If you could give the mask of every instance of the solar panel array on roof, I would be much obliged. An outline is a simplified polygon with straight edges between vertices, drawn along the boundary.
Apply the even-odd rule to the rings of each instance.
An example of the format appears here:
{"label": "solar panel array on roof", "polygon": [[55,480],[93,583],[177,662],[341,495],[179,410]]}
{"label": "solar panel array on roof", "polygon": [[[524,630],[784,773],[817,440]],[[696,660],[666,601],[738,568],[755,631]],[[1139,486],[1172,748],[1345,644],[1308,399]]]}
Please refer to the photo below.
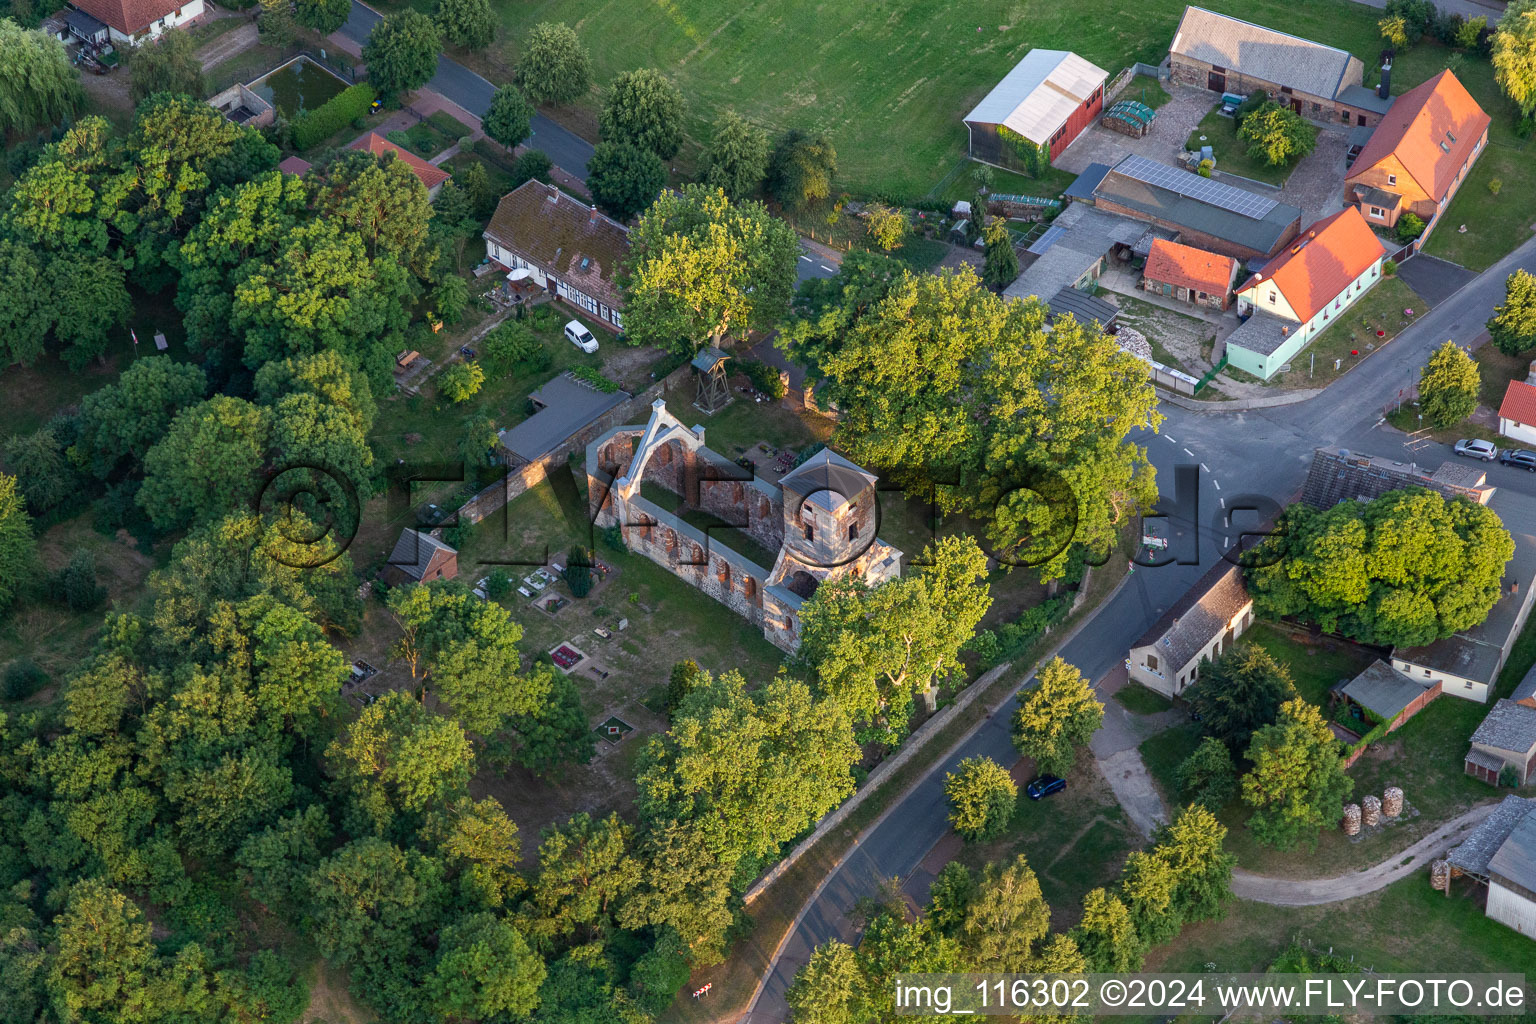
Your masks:
{"label": "solar panel array on roof", "polygon": [[1036,240],[1027,248],[1027,252],[1035,254],[1042,254],[1052,247],[1066,232],[1067,228],[1053,224]]}
{"label": "solar panel array on roof", "polygon": [[1135,155],[1126,158],[1113,168],[1115,172],[1156,187],[1163,188],[1211,206],[1221,208],[1254,220],[1261,220],[1278,206],[1278,201]]}

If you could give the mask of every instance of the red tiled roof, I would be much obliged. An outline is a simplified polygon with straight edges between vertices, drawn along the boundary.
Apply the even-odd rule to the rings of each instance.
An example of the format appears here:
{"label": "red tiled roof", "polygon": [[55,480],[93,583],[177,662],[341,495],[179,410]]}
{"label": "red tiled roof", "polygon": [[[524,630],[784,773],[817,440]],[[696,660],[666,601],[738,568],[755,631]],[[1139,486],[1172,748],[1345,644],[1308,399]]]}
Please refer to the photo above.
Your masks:
{"label": "red tiled roof", "polygon": [[1164,282],[1214,295],[1225,295],[1230,288],[1237,263],[1236,259],[1162,239],[1154,239],[1145,264],[1144,275],[1154,281]]}
{"label": "red tiled roof", "polygon": [[1434,199],[1441,202],[1488,126],[1491,120],[1451,71],[1447,70],[1397,97],[1355,161],[1346,181],[1351,181],[1393,155],[1407,173]]}
{"label": "red tiled roof", "polygon": [[1536,385],[1521,381],[1511,381],[1508,386],[1499,411],[1501,419],[1509,419],[1528,426],[1536,426]]}
{"label": "red tiled roof", "polygon": [[586,294],[619,309],[623,305],[615,278],[620,265],[629,253],[629,229],[554,187],[534,180],[503,196],[483,236],[573,285]]}
{"label": "red tiled roof", "polygon": [[145,29],[152,23],[180,10],[187,0],[71,0],[71,5],[88,14],[124,35],[132,35]]}
{"label": "red tiled roof", "polygon": [[417,157],[406,150],[374,132],[370,132],[352,143],[350,149],[366,151],[376,155],[391,153],[408,165],[428,189],[435,187],[451,177],[450,173]]}
{"label": "red tiled roof", "polygon": [[1294,240],[1291,246],[1240,287],[1237,292],[1244,292],[1265,281],[1280,290],[1301,323],[1305,323],[1385,254],[1385,249],[1355,206],[1349,207],[1314,224]]}
{"label": "red tiled roof", "polygon": [[311,163],[298,156],[289,156],[279,163],[278,170],[284,173],[301,176],[311,169]]}

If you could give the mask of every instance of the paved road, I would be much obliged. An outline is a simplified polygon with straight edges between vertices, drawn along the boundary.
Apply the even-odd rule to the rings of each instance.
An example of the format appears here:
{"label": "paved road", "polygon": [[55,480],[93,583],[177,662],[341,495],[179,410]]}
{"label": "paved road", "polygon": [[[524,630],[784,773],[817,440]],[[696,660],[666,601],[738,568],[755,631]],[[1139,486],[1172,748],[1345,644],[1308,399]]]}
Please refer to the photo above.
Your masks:
{"label": "paved road", "polygon": [[[1292,406],[1233,413],[1191,411],[1164,404],[1165,421],[1159,434],[1144,432],[1136,439],[1147,447],[1158,476],[1173,556],[1188,559],[1197,552],[1199,563],[1139,569],[1060,653],[1092,680],[1101,680],[1123,661],[1127,648],[1214,563],[1222,536],[1256,523],[1259,515],[1227,525],[1228,512],[1258,497],[1282,506],[1299,490],[1316,445],[1343,445],[1386,457],[1404,457],[1401,435],[1381,429],[1381,414],[1435,347],[1449,337],[1464,343],[1474,338],[1503,296],[1503,281],[1516,266],[1536,271],[1536,240],[1531,240],[1419,320],[1387,347],[1315,398]],[[948,829],[941,780],[963,758],[982,754],[1010,765],[1015,759],[1006,724],[1018,690],[1002,712],[983,722],[954,755],[925,776],[863,839],[826,882],[780,950],[749,1017],[753,1024],[775,1024],[788,1017],[783,993],[815,946],[837,936],[851,941],[857,933],[847,916],[858,899],[875,895],[886,878],[901,878],[908,893],[922,901],[930,879],[918,866]],[[1530,491],[1529,474],[1490,464],[1488,481],[1502,488]],[[1412,456],[1430,467],[1452,454],[1436,444]],[[1138,825],[1152,815],[1152,801],[1129,798]],[[1175,493],[1178,466],[1195,482],[1183,497]],[[1139,780],[1132,778],[1116,789],[1139,790]],[[1135,770],[1124,757],[1110,765]]]}
{"label": "paved road", "polygon": [[841,261],[830,251],[801,239],[800,246],[801,250],[797,264],[797,286],[808,280],[830,278],[837,275]]}
{"label": "paved road", "polygon": [[1239,898],[1283,906],[1310,906],[1336,902],[1377,891],[1413,873],[1421,871],[1431,861],[1441,856],[1465,839],[1468,832],[1487,818],[1498,805],[1497,800],[1475,808],[1445,824],[1418,842],[1371,868],[1348,875],[1325,879],[1282,879],[1255,875],[1238,868],[1233,871],[1232,890]]}
{"label": "paved road", "polygon": [[[593,145],[542,115],[536,113],[532,120],[532,135],[526,144],[545,152],[554,164],[585,183],[588,163],[593,153]],[[462,65],[440,55],[436,74],[427,86],[478,117],[484,117],[497,86]],[[351,13],[339,33],[360,46],[366,42],[374,26],[383,16],[357,0],[353,0]]]}

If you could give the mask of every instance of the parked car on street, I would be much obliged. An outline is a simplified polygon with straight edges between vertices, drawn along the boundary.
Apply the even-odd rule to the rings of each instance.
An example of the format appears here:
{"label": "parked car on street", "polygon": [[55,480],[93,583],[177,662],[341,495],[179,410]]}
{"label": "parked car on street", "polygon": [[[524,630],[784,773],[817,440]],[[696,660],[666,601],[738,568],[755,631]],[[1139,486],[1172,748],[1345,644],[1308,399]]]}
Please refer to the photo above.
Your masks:
{"label": "parked car on street", "polygon": [[1500,452],[1498,459],[1501,464],[1509,465],[1532,472],[1536,472],[1536,452],[1516,449],[1507,449]]}
{"label": "parked car on street", "polygon": [[572,320],[564,326],[564,336],[574,345],[586,354],[595,354],[599,348],[597,340],[589,330],[578,321]]}
{"label": "parked car on street", "polygon": [[1039,800],[1045,797],[1063,791],[1066,784],[1065,780],[1049,774],[1039,776],[1028,784],[1026,788],[1026,793],[1032,800]]}
{"label": "parked car on street", "polygon": [[1456,455],[1488,461],[1492,461],[1498,457],[1498,448],[1491,442],[1480,439],[1464,439],[1458,441],[1453,448]]}

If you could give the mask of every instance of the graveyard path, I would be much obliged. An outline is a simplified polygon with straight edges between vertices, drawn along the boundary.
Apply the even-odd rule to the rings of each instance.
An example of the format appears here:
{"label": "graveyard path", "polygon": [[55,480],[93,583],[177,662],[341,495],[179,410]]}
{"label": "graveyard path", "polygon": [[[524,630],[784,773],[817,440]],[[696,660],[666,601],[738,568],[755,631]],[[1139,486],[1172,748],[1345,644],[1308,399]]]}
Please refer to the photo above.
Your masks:
{"label": "graveyard path", "polygon": [[1253,874],[1241,869],[1233,870],[1232,889],[1238,898],[1282,906],[1308,906],[1332,903],[1377,891],[1413,873],[1426,869],[1430,861],[1441,856],[1464,839],[1469,831],[1489,816],[1499,802],[1493,801],[1474,808],[1440,827],[1411,846],[1375,866],[1347,875],[1324,879],[1282,879]]}

